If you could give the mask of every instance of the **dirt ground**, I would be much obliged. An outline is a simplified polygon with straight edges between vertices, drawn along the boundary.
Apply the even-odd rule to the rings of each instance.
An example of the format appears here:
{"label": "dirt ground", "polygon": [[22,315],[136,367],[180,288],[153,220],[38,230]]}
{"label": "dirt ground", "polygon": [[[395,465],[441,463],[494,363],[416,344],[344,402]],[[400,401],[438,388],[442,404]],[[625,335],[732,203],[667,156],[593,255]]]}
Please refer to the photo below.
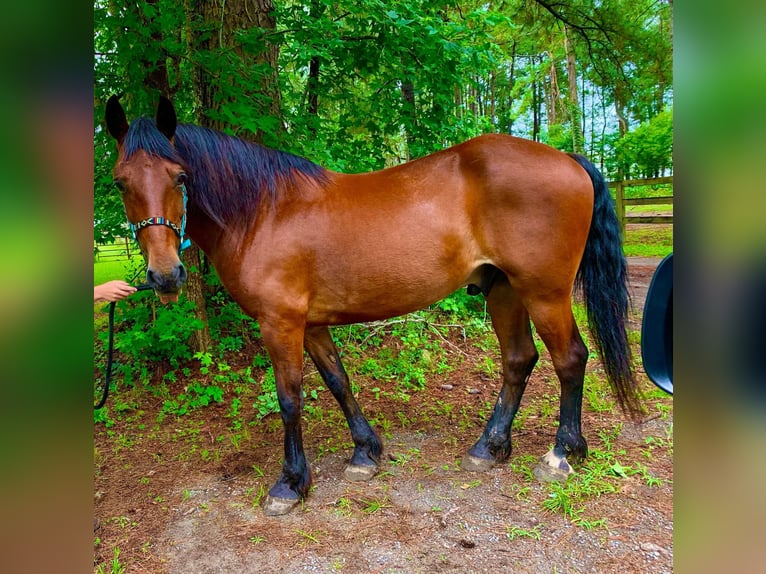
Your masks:
{"label": "dirt ground", "polygon": [[[298,573],[321,572],[382,573],[454,572],[663,573],[673,571],[673,527],[672,398],[653,394],[645,421],[630,424],[619,411],[593,410],[585,400],[582,429],[592,452],[612,452],[623,468],[644,468],[645,473],[618,474],[600,494],[572,502],[576,507],[570,515],[543,506],[556,495],[551,486],[534,481],[529,469],[551,445],[556,431],[558,384],[544,355],[532,376],[522,404],[523,421],[513,435],[513,453],[509,461],[483,474],[460,471],[459,460],[480,434],[501,382],[467,366],[434,378],[406,404],[364,387],[357,399],[386,444],[381,472],[368,483],[347,482],[342,471],[351,452],[347,427],[327,391],[311,402],[315,413],[304,422],[304,442],[315,485],[306,502],[286,517],[266,517],[259,505],[281,469],[282,431],[278,414],[247,425],[234,435],[224,406],[215,406],[156,422],[162,401],[149,397],[141,407],[127,412],[110,427],[95,425],[95,468],[94,571],[110,572],[138,572],[184,574],[273,572]],[[633,258],[629,263],[635,313],[632,328],[638,329],[646,291],[658,259]],[[478,353],[475,347],[457,340],[455,353]],[[587,480],[580,468],[570,481]],[[654,389],[640,372],[646,391]],[[592,359],[589,372],[599,365]]]}

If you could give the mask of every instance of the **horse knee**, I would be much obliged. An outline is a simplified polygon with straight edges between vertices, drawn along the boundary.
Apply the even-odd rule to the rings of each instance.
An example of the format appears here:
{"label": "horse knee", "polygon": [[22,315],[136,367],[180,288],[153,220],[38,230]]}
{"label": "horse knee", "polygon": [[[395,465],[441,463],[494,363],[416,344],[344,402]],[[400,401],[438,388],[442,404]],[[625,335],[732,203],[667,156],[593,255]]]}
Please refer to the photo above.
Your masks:
{"label": "horse knee", "polygon": [[534,346],[525,351],[517,351],[509,353],[504,359],[505,366],[508,374],[513,378],[525,381],[533,369],[539,359],[539,355],[535,347]]}

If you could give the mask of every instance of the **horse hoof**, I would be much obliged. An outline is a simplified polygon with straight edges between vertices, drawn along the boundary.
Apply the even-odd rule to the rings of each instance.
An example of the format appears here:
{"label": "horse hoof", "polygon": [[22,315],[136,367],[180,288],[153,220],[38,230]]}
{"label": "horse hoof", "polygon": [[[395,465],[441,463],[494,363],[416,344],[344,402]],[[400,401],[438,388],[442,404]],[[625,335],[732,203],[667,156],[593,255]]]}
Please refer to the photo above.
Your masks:
{"label": "horse hoof", "polygon": [[461,467],[463,470],[477,472],[484,472],[489,470],[494,466],[495,462],[493,459],[486,459],[477,457],[470,454],[466,454],[461,461]]}
{"label": "horse hoof", "polygon": [[369,481],[371,479],[378,473],[378,467],[374,465],[347,465],[344,471],[344,476],[347,480],[355,482]]}
{"label": "horse hoof", "polygon": [[554,482],[565,482],[574,471],[565,458],[557,456],[551,452],[543,456],[533,470],[533,474],[538,481],[547,483]]}
{"label": "horse hoof", "polygon": [[300,500],[296,499],[279,498],[268,495],[265,500],[263,507],[264,513],[267,516],[279,516],[288,514],[293,508],[299,504]]}

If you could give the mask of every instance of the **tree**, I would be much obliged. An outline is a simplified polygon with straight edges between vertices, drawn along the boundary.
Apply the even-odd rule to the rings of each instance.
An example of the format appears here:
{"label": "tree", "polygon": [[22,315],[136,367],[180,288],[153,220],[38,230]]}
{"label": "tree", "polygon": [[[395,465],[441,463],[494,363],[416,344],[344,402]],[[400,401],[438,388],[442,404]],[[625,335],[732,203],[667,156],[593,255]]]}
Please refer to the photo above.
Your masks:
{"label": "tree", "polygon": [[281,138],[281,97],[277,73],[278,67],[279,45],[272,40],[276,24],[273,0],[230,0],[224,3],[214,0],[199,0],[195,12],[189,15],[198,34],[190,48],[195,65],[194,80],[195,93],[198,103],[198,121],[201,125],[257,141],[278,144]]}

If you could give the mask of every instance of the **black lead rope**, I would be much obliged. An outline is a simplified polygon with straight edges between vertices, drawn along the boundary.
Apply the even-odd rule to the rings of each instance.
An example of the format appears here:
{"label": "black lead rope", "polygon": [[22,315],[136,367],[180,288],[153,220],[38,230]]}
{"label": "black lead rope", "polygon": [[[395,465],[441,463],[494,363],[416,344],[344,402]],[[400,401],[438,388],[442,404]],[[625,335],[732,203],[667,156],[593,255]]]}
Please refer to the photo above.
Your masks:
{"label": "black lead rope", "polygon": [[[114,317],[115,303],[113,300],[109,305],[108,341],[108,350],[106,371],[101,400],[94,406],[94,410],[99,410],[104,406],[107,400],[109,392],[109,388],[111,383],[111,375],[113,359],[114,322]],[[148,285],[144,284],[136,286],[137,291],[148,290],[152,288]]]}

